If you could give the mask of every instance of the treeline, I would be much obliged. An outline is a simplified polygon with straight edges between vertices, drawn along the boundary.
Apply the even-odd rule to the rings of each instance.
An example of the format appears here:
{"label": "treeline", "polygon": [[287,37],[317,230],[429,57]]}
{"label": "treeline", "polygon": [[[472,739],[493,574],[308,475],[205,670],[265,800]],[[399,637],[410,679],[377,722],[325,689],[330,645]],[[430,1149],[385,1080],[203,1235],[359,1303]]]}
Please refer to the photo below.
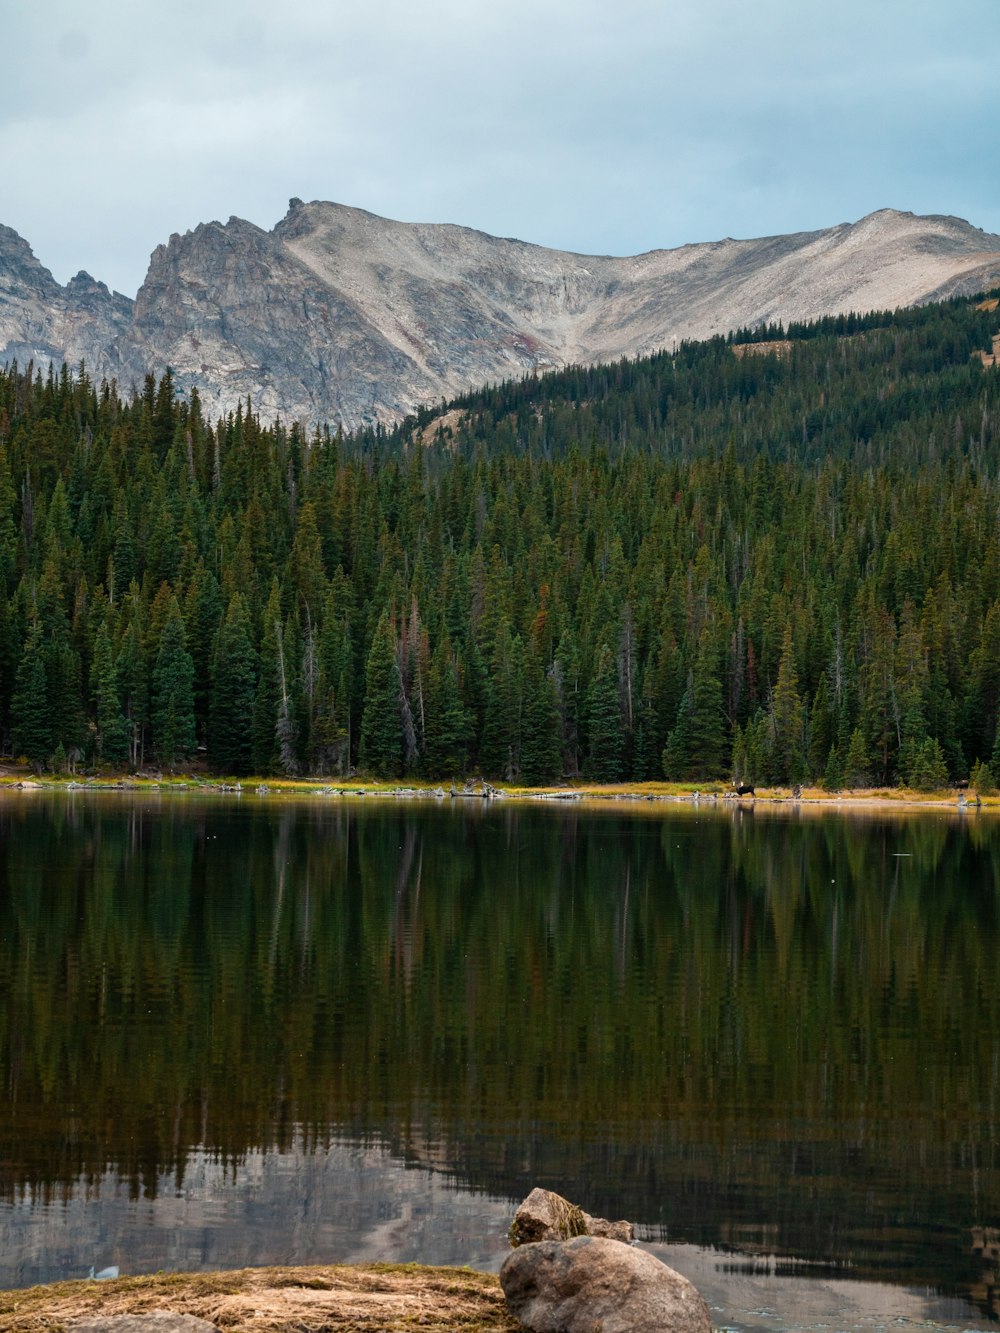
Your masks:
{"label": "treeline", "polygon": [[[716,454],[731,446],[740,462],[759,457],[814,465],[836,456],[863,466],[919,467],[956,450],[979,461],[976,448],[983,444],[980,361],[969,364],[976,351],[991,352],[991,336],[1000,329],[1000,315],[986,302],[957,301],[881,314],[832,316],[807,325],[770,325],[680,347],[648,358],[565,370],[505,383],[455,400],[469,418],[456,433],[460,446],[478,445],[492,452],[529,450],[551,458],[575,446],[600,447],[612,458],[637,451],[682,458]],[[761,350],[773,342],[791,344],[776,355],[734,354],[750,342]],[[425,409],[415,417],[415,428],[433,437],[435,414]],[[408,424],[398,434],[405,442],[413,432]],[[961,436],[955,440],[956,414],[961,414]]]}
{"label": "treeline", "polygon": [[483,775],[535,783],[561,778],[798,781],[939,783],[995,761],[1000,674],[1000,380],[971,353],[987,348],[997,313],[955,302],[868,320],[861,330],[811,329],[780,354],[736,356],[728,340],[681,347],[678,353],[500,386],[464,401],[464,419],[448,438],[427,413],[398,429],[348,438],[260,422],[249,407],[215,423],[177,396],[169,372],[128,400],[84,372],[0,371],[0,748],[44,768],[186,766],[199,756],[220,773]]}

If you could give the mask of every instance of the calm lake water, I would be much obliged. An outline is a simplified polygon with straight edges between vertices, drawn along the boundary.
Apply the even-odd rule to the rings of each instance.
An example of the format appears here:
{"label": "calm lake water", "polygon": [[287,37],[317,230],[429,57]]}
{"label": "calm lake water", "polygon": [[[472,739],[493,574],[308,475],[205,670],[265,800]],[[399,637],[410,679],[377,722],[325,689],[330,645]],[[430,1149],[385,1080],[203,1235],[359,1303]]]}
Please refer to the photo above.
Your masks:
{"label": "calm lake water", "polygon": [[512,1207],[535,1183],[555,1188],[595,1213],[634,1220],[645,1242],[706,1288],[716,1323],[735,1328],[883,1327],[892,1314],[961,1327],[983,1327],[1000,1304],[1000,821],[949,815],[847,815],[643,805],[604,807],[357,800],[17,793],[0,800],[0,1287],[73,1277],[115,1262],[125,1271],[384,1258],[499,1266]]}

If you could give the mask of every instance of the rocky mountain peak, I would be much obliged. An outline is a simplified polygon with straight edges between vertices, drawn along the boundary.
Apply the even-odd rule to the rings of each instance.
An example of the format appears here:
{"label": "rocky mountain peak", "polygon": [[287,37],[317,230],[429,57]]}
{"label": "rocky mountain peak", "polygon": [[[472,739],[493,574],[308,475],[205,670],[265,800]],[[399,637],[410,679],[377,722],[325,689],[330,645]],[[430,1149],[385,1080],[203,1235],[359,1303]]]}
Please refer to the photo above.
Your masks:
{"label": "rocky mountain peak", "polygon": [[109,354],[132,320],[132,301],[81,271],[63,288],[37,259],[27,241],[11,228],[0,225],[0,361],[17,360],[20,364],[85,363],[92,368],[109,366]]}
{"label": "rocky mountain peak", "polygon": [[544,368],[645,354],[687,338],[701,338],[766,321],[810,319],[829,313],[915,304],[953,293],[972,293],[1000,282],[1000,241],[958,218],[879,210],[858,221],[818,231],[746,240],[728,239],[625,257],[589,256],[550,249],[449,224],[405,224],[342,204],[291,198],[286,215],[269,231],[239,217],[204,223],[156,248],[134,304],[83,272],[61,288],[16,232],[0,226],[0,358],[85,360],[95,373],[117,376],[125,389],[169,365],[182,392],[197,386],[207,412],[226,413],[249,396],[262,415],[339,423],[350,429],[367,422],[394,420],[423,404],[436,404],[471,387]]}

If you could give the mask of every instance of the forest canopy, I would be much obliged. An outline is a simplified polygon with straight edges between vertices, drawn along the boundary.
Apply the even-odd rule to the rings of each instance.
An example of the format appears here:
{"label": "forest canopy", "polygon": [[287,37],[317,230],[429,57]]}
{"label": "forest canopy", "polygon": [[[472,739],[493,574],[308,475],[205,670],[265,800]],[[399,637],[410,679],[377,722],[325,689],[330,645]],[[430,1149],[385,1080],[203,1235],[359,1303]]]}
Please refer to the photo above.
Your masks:
{"label": "forest canopy", "polygon": [[43,769],[184,769],[196,760],[223,774],[484,776],[533,784],[561,779],[792,782],[935,785],[971,775],[984,786],[1000,771],[1000,378],[988,355],[1000,321],[994,302],[953,301],[918,309],[751,330],[640,360],[564,371],[488,388],[401,424],[348,437],[257,418],[251,404],[215,423],[177,393],[169,370],[128,396],[78,370],[0,370],[0,750]]}

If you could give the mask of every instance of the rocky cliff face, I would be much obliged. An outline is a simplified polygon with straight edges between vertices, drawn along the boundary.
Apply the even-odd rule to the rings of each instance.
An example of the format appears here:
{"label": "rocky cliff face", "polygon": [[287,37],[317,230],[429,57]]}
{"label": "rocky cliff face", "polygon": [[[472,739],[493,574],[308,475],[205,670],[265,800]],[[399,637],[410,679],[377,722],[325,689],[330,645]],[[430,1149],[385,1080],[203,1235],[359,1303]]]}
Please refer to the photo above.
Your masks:
{"label": "rocky cliff face", "polygon": [[132,318],[133,302],[82,271],[63,288],[36,259],[27,243],[12,229],[0,225],[0,363],[16,359],[23,367],[29,360],[42,367],[52,361],[76,364],[81,360],[94,367],[105,359],[110,348],[126,333]]}
{"label": "rocky cliff face", "polygon": [[624,258],[580,256],[448,225],[402,224],[337,204],[293,200],[286,216],[269,232],[240,219],[206,224],[157,248],[134,305],[82,273],[62,289],[14,232],[0,227],[0,359],[86,361],[94,374],[116,376],[124,390],[170,365],[182,390],[197,386],[208,413],[227,412],[248,397],[263,415],[340,423],[349,429],[378,420],[391,421],[420,405],[432,405],[472,387],[544,368],[648,353],[680,341],[771,321],[916,304],[946,295],[972,293],[1000,283],[1000,239],[953,217],[920,217],[888,210],[824,231],[752,240],[700,244]]}

